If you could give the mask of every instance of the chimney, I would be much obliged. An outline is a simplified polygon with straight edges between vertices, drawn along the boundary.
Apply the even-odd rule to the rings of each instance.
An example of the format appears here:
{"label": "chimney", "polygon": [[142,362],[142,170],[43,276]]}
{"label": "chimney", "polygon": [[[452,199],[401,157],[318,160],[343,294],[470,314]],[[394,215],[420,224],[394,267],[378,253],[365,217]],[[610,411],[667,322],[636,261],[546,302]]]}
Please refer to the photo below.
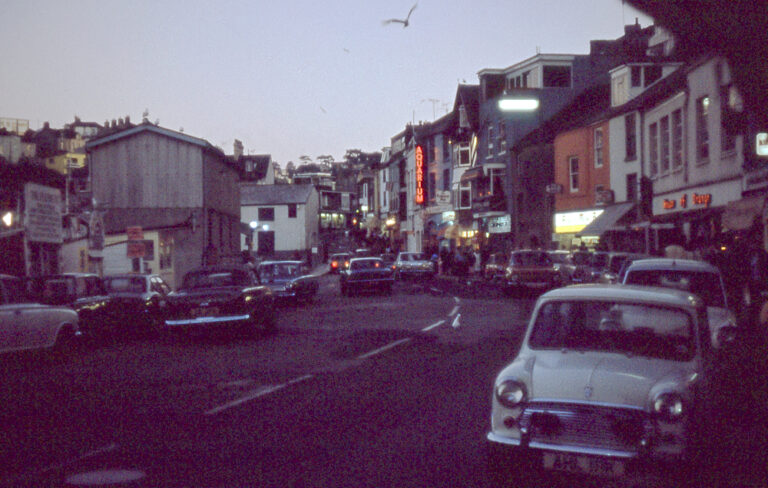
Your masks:
{"label": "chimney", "polygon": [[119,117],[118,122],[119,127],[124,127],[125,123],[124,124],[124,119]]}
{"label": "chimney", "polygon": [[130,126],[131,122],[130,124],[130,116],[126,115],[125,120],[125,124],[126,126]]}
{"label": "chimney", "polygon": [[236,139],[234,140],[233,149],[233,154],[235,159],[239,159],[243,155],[244,149],[243,143],[240,140]]}
{"label": "chimney", "polygon": [[112,119],[111,122],[111,126],[109,127],[113,128],[117,128],[117,123],[116,119]]}

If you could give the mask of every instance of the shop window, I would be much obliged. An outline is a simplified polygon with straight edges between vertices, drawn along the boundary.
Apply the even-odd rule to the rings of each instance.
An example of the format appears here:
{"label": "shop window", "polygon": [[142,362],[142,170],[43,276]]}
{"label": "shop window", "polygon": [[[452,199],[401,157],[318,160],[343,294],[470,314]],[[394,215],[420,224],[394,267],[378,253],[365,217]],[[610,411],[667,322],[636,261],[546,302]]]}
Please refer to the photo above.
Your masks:
{"label": "shop window", "polygon": [[471,185],[469,181],[460,183],[458,202],[459,200],[459,208],[464,209],[471,208],[472,201],[471,194]]}
{"label": "shop window", "polygon": [[451,187],[450,170],[451,169],[444,169],[443,171],[442,184],[443,182],[442,189],[444,191],[450,191]]}

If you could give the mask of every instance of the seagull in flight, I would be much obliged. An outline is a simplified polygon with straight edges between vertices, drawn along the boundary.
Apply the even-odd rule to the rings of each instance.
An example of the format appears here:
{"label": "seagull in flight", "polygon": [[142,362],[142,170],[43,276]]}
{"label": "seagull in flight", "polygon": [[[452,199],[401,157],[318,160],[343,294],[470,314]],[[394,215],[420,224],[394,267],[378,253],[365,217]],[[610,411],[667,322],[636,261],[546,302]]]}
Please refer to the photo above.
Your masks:
{"label": "seagull in flight", "polygon": [[418,4],[416,3],[411,8],[407,16],[404,20],[402,19],[390,19],[383,21],[383,25],[387,25],[391,23],[397,22],[398,23],[402,23],[404,28],[408,27],[409,23],[409,19],[412,13],[416,8]]}

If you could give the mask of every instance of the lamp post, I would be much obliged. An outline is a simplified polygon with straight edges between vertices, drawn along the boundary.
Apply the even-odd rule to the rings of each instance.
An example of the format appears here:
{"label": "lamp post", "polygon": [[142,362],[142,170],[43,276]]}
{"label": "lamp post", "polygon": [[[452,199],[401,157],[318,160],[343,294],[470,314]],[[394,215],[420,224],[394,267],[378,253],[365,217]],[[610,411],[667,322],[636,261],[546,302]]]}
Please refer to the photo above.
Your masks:
{"label": "lamp post", "polygon": [[[523,114],[536,112],[540,122],[541,114],[539,110],[540,105],[540,101],[537,97],[517,96],[506,96],[499,99],[497,103],[498,110],[503,113],[519,113]],[[513,194],[514,201],[512,202],[514,207],[514,237],[519,245],[520,239],[520,226],[517,194],[516,190]],[[519,155],[517,151],[510,159],[516,171],[519,166]],[[516,139],[510,147],[510,155],[511,155],[517,141]],[[515,140],[518,134],[517,125],[514,124]],[[512,182],[513,175],[511,173],[506,176]],[[516,180],[512,186],[516,189],[518,187]]]}

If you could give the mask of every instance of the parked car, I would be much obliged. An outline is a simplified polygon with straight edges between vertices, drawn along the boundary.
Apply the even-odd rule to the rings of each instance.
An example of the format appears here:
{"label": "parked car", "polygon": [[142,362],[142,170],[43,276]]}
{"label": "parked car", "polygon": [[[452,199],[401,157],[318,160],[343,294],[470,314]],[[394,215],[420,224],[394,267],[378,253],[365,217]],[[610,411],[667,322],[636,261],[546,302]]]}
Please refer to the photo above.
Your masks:
{"label": "parked car", "polygon": [[41,349],[67,350],[81,335],[78,324],[78,313],[69,307],[61,306],[52,306],[34,302],[27,295],[24,282],[19,278],[7,275],[0,275],[0,353],[5,353]]}
{"label": "parked car", "polygon": [[329,272],[332,274],[337,274],[348,266],[351,255],[350,253],[336,253],[331,255],[329,263]]}
{"label": "parked car", "polygon": [[517,250],[512,253],[505,269],[505,274],[503,286],[506,293],[511,294],[522,291],[531,290],[544,291],[564,285],[562,276],[545,250]]}
{"label": "parked car", "polygon": [[395,264],[396,256],[392,253],[385,253],[380,256],[385,266],[389,267],[394,272],[395,268]]}
{"label": "parked car", "polygon": [[721,342],[732,340],[731,332],[735,330],[736,322],[735,314],[729,309],[724,281],[718,268],[706,262],[701,261],[671,258],[652,258],[633,261],[626,270],[623,283],[627,284],[680,289],[700,296],[706,305],[709,325],[713,343],[719,346]]}
{"label": "parked car", "polygon": [[497,282],[495,281],[500,281],[504,278],[507,259],[503,253],[493,253],[488,258],[483,270],[483,277],[487,280]]}
{"label": "parked car", "polygon": [[696,455],[706,455],[700,446],[709,426],[703,406],[709,404],[713,356],[706,318],[706,304],[698,296],[678,290],[616,285],[577,285],[550,291],[538,299],[517,357],[496,376],[492,398],[491,427],[487,435],[490,451],[489,466],[501,466],[504,475],[523,477],[528,470],[544,468],[607,477],[626,477],[660,468],[678,472]]}
{"label": "parked car", "polygon": [[276,312],[273,294],[269,287],[260,284],[253,270],[245,266],[224,265],[198,268],[185,274],[180,287],[175,291],[168,295],[164,322],[166,330],[193,330],[214,331],[224,327],[241,331],[249,335],[254,335],[260,332],[272,332],[276,326]]}
{"label": "parked car", "polygon": [[577,250],[571,252],[571,260],[573,267],[570,278],[571,283],[578,284],[591,282],[591,270],[592,252],[587,250]]}
{"label": "parked car", "polygon": [[158,274],[138,274],[130,273],[108,275],[104,277],[103,281],[106,291],[112,299],[113,306],[121,313],[126,335],[144,337],[156,334],[162,326],[163,310],[166,304],[166,298],[172,291],[170,287]]}
{"label": "parked car", "polygon": [[394,282],[394,276],[391,268],[385,265],[381,258],[370,257],[372,258],[353,258],[350,262],[349,268],[341,272],[340,279],[340,288],[342,296],[348,296],[354,293],[362,291],[376,291],[391,294]]}
{"label": "parked car", "polygon": [[269,287],[275,299],[280,302],[291,304],[295,304],[301,301],[308,302],[313,300],[316,295],[319,285],[316,277],[310,274],[308,268],[302,261],[287,260],[285,261],[264,261],[258,265],[257,272],[260,282]]}
{"label": "parked car", "polygon": [[548,250],[547,253],[554,264],[555,269],[559,271],[563,279],[563,283],[567,284],[571,282],[573,273],[576,267],[573,263],[571,251],[565,250]]}
{"label": "parked car", "polygon": [[85,338],[92,340],[110,340],[120,337],[130,325],[125,323],[121,312],[107,292],[101,279],[98,275],[91,273],[64,273],[32,278],[28,279],[29,296],[43,304],[70,307],[78,313],[79,321],[79,329]]}
{"label": "parked car", "polygon": [[630,261],[641,258],[641,255],[625,252],[609,252],[605,266],[600,271],[597,277],[596,282],[609,284],[618,283],[618,277],[624,263]]}
{"label": "parked car", "polygon": [[425,253],[413,252],[399,252],[395,262],[395,279],[401,279],[416,278],[420,279],[427,278],[431,278],[436,274],[435,265]]}

